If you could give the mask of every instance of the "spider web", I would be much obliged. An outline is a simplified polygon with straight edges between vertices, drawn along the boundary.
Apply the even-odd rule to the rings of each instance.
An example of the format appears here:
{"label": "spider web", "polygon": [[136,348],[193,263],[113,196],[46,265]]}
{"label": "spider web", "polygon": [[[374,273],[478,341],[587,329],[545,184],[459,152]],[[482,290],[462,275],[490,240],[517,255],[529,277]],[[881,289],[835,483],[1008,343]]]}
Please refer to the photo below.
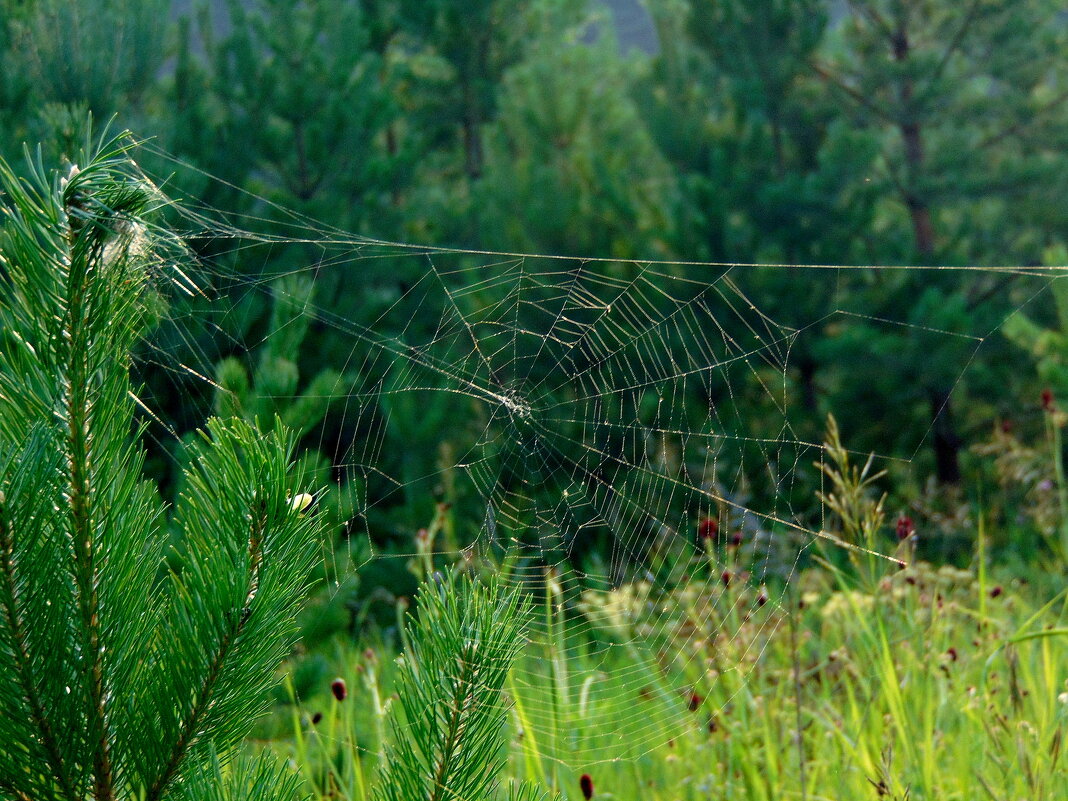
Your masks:
{"label": "spider web", "polygon": [[[833,288],[846,270],[907,268],[646,262],[455,250],[376,241],[339,231],[259,198],[265,217],[239,217],[184,201],[175,207],[187,236],[212,243],[213,257],[200,265],[209,282],[260,298],[279,292],[278,277],[304,275],[364,305],[347,308],[320,295],[306,313],[338,346],[335,414],[341,426],[323,429],[318,441],[340,477],[358,480],[362,490],[353,530],[372,545],[366,563],[417,558],[416,528],[384,530],[385,510],[446,495],[475,513],[449,544],[454,560],[492,556],[508,566],[502,578],[530,590],[533,601],[531,646],[545,658],[524,659],[515,673],[516,726],[544,758],[572,768],[639,757],[726,712],[772,637],[784,636],[797,601],[790,584],[806,556],[818,548],[862,552],[893,567],[898,558],[843,541],[812,514],[811,475],[824,447],[796,433],[799,400],[788,375],[792,350],[807,333],[836,319],[861,317],[874,326],[917,327],[911,322],[875,318],[855,309]],[[208,383],[219,351],[262,346],[273,333],[209,348],[192,336],[159,344],[151,359],[183,381]],[[785,323],[763,307],[752,291],[779,276],[790,277],[790,292],[824,293],[822,301]],[[992,331],[965,333],[925,329],[955,342],[960,377]],[[711,705],[693,689],[713,675],[723,682],[729,673],[733,690]],[[1052,280],[1042,269],[963,268],[1012,272]],[[176,328],[199,325],[196,302]],[[687,639],[713,644],[710,651],[679,647]],[[175,362],[177,350],[195,353],[198,363]],[[412,451],[406,454],[405,432],[415,432]],[[252,278],[247,265],[269,265]]]}

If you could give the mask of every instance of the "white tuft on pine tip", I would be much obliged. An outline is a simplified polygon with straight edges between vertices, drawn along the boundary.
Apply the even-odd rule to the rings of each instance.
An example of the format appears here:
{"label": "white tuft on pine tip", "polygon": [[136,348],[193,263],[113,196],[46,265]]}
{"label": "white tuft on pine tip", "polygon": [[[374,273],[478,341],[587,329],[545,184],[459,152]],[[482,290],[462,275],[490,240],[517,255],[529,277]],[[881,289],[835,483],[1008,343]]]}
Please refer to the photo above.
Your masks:
{"label": "white tuft on pine tip", "polygon": [[313,496],[308,493],[301,493],[292,498],[289,502],[291,508],[298,512],[302,512],[308,508],[313,501]]}
{"label": "white tuft on pine tip", "polygon": [[71,164],[67,175],[60,179],[60,192],[64,191],[69,182],[75,178],[79,174],[80,170],[77,164]]}

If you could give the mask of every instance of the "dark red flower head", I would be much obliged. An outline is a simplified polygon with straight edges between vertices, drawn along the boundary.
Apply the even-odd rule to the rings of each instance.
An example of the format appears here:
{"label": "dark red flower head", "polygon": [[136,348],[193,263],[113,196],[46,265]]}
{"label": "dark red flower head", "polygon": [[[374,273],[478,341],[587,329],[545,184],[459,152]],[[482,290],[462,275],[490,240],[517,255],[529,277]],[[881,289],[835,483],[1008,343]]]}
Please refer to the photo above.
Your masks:
{"label": "dark red flower head", "polygon": [[321,712],[317,712],[312,716],[311,721],[312,725],[317,725],[322,721],[323,716]]}
{"label": "dark red flower head", "polygon": [[1041,404],[1043,409],[1047,412],[1051,412],[1055,411],[1055,400],[1053,392],[1049,387],[1043,389],[1041,393]]}
{"label": "dark red flower head", "polygon": [[743,539],[743,535],[740,530],[734,532],[731,536],[730,540],[730,544],[736,547],[742,544]]}
{"label": "dark red flower head", "polygon": [[334,679],[331,684],[331,691],[337,701],[344,701],[347,696],[347,687],[344,679],[339,677]]}
{"label": "dark red flower head", "polygon": [[1000,424],[1000,428],[1003,433],[1007,435],[1012,433],[1014,429],[1014,422],[1010,419],[1007,418],[1002,420]]}
{"label": "dark red flower head", "polygon": [[593,798],[594,792],[593,780],[589,774],[585,773],[581,775],[579,783],[582,794],[585,801],[589,801]]}
{"label": "dark red flower head", "polygon": [[701,706],[704,699],[698,693],[694,692],[690,696],[688,706],[689,712],[697,711]]}
{"label": "dark red flower head", "polygon": [[703,517],[698,524],[698,535],[701,540],[713,539],[718,535],[719,529],[718,521],[714,518],[708,517]]}
{"label": "dark red flower head", "polygon": [[898,540],[905,540],[915,534],[915,525],[912,519],[906,515],[902,515],[897,519],[896,526],[896,533]]}
{"label": "dark red flower head", "polygon": [[996,598],[1000,596],[1003,592],[1002,586],[998,585],[994,587],[989,591],[989,596],[992,598]]}
{"label": "dark red flower head", "polygon": [[721,580],[724,586],[729,586],[733,578],[733,574],[728,570],[724,570],[721,575]]}

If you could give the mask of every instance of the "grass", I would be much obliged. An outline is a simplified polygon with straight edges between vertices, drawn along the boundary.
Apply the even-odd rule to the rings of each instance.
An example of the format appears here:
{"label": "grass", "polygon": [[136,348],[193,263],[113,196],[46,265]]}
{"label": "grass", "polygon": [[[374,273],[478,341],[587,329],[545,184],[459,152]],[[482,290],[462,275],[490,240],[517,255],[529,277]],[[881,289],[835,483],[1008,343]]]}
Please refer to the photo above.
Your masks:
{"label": "grass", "polygon": [[[788,592],[761,603],[768,591],[736,580],[726,584],[718,573],[662,593],[641,582],[595,593],[550,574],[544,584],[530,642],[509,681],[508,774],[558,789],[566,798],[581,799],[579,776],[589,773],[597,799],[867,799],[1068,799],[1068,771],[1062,751],[1068,715],[1068,606],[1063,591],[1040,604],[1040,591],[1025,585],[995,585],[987,574],[919,563],[861,586],[829,563],[815,560]],[[295,665],[289,694],[264,733],[272,747],[290,756],[316,797],[364,800],[379,761],[392,692],[397,644],[379,635],[366,642],[339,643],[330,657],[314,656]],[[328,689],[335,674],[345,679],[350,694],[336,701]]]}

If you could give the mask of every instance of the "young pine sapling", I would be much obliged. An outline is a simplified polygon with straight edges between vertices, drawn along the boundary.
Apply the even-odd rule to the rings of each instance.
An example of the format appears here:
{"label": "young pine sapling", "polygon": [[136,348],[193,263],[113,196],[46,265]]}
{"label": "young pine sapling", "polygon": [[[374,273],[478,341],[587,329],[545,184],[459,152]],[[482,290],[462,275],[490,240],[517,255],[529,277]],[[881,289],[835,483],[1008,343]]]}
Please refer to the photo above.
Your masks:
{"label": "young pine sapling", "polygon": [[118,138],[89,145],[64,177],[47,174],[38,155],[23,180],[0,160],[0,552],[0,798],[23,801],[292,798],[296,780],[269,760],[231,759],[265,704],[276,669],[294,643],[294,616],[317,551],[317,520],[286,495],[293,440],[279,425],[261,435],[245,421],[212,420],[195,447],[172,518],[182,533],[179,572],[164,569],[166,509],[142,474],[144,455],[134,421],[136,396],[129,377],[130,353],[167,278],[187,283],[172,257],[182,254],[176,239],[148,221],[161,198],[128,157],[129,140]]}
{"label": "young pine sapling", "polygon": [[[507,707],[502,688],[525,639],[523,621],[526,611],[518,590],[504,590],[496,579],[483,585],[472,579],[439,576],[422,584],[417,599],[418,618],[409,621],[409,648],[402,658],[397,702],[400,708],[393,720],[393,736],[372,801],[489,801],[499,797],[500,773],[503,767]],[[531,783],[510,783],[505,797],[509,801],[541,801],[546,794]]]}

